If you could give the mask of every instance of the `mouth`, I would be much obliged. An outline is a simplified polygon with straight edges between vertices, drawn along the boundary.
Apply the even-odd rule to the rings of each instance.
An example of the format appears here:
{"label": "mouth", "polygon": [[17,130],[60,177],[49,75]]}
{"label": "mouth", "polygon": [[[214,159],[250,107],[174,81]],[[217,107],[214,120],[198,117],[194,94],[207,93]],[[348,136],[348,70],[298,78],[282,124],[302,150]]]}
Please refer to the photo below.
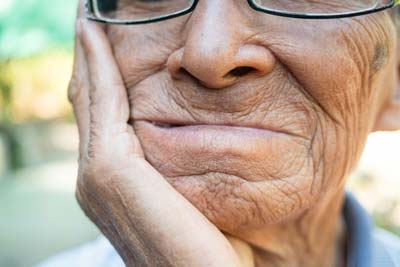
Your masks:
{"label": "mouth", "polygon": [[287,134],[286,132],[274,129],[269,127],[265,127],[258,125],[252,125],[233,123],[219,123],[197,122],[171,122],[159,121],[147,120],[143,120],[146,124],[150,124],[155,127],[163,129],[167,129],[184,128],[188,127],[193,128],[216,128],[214,129],[221,128],[239,128],[253,130],[273,132]]}
{"label": "mouth", "polygon": [[[135,126],[135,131],[140,140],[147,158],[154,166],[158,166],[160,172],[167,177],[185,176],[187,172],[196,173],[214,172],[231,174],[252,181],[260,181],[266,178],[262,167],[268,165],[271,160],[281,158],[281,153],[286,153],[284,148],[291,142],[292,136],[278,131],[257,127],[251,127],[246,125],[195,123],[187,123],[172,121],[168,122],[162,121],[139,120],[134,122]],[[239,168],[244,163],[255,168]],[[251,169],[253,173],[259,171],[259,175],[247,174]]]}
{"label": "mouth", "polygon": [[220,124],[198,123],[170,123],[150,121],[151,122],[147,122],[150,124],[154,127],[158,128],[161,130],[186,130],[190,129],[195,130],[209,129],[218,130],[226,130],[230,129],[233,130],[237,129],[236,130],[240,129],[244,131],[254,131],[271,132],[275,132],[279,133],[280,132],[276,131],[259,127],[245,126],[241,125],[229,124]]}
{"label": "mouth", "polygon": [[235,140],[240,143],[242,142],[260,140],[265,140],[280,136],[288,136],[288,133],[281,131],[256,125],[248,125],[228,123],[216,123],[194,122],[182,122],[172,121],[168,122],[164,121],[148,120],[142,120],[134,122],[139,129],[144,129],[148,136],[157,137],[169,142],[179,142],[186,143],[186,145],[190,146],[194,143],[198,142],[202,143],[206,140],[212,141],[218,139],[225,143],[225,140]]}

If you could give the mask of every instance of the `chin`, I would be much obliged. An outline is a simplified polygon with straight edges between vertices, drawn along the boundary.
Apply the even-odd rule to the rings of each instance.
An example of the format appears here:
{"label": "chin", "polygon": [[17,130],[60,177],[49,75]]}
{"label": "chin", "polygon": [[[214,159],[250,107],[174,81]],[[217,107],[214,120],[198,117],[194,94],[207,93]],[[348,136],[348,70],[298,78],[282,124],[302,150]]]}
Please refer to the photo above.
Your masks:
{"label": "chin", "polygon": [[257,182],[252,182],[237,176],[232,175],[219,172],[209,172],[204,174],[175,177],[166,177],[169,183],[190,202],[215,225],[221,230],[232,234],[242,231],[259,228],[280,223],[285,220],[290,219],[298,215],[311,206],[316,196],[311,194],[308,190],[310,177],[304,177],[302,176]]}

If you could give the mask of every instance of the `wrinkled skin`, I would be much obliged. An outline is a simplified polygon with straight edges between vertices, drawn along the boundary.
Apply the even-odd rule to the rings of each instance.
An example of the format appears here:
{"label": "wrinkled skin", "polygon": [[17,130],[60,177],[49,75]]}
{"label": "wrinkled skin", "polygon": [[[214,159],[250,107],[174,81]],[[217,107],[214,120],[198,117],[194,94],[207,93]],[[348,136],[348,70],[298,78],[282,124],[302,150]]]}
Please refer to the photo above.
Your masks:
{"label": "wrinkled skin", "polygon": [[[357,161],[366,138],[373,126],[381,105],[382,83],[388,76],[375,73],[388,62],[387,54],[394,54],[394,29],[387,13],[353,20],[327,21],[301,21],[272,17],[257,13],[250,9],[245,1],[237,7],[227,1],[203,1],[192,16],[150,25],[130,27],[108,26],[108,33],[130,97],[132,108],[131,117],[147,160],[188,199],[221,229],[228,230],[271,224],[303,211],[329,190],[335,190]],[[275,130],[273,140],[266,141],[251,137],[242,141],[234,136],[200,135],[194,139],[166,143],[162,133],[156,132],[143,121],[164,121],[198,123],[244,125]],[[228,75],[236,67],[252,67],[252,71],[239,76]],[[382,49],[385,55],[375,63],[374,58]]]}
{"label": "wrinkled skin", "polygon": [[398,108],[396,32],[392,19],[387,12],[350,19],[317,21],[289,19],[266,15],[252,10],[245,1],[200,1],[193,14],[159,23],[133,26],[99,25],[78,19],[77,56],[69,94],[77,117],[81,140],[80,170],[77,193],[79,202],[88,215],[112,242],[128,266],[327,266],[340,265],[345,254],[337,244],[340,233],[340,213],[345,179],[357,162],[370,131],[399,128],[400,113]]}

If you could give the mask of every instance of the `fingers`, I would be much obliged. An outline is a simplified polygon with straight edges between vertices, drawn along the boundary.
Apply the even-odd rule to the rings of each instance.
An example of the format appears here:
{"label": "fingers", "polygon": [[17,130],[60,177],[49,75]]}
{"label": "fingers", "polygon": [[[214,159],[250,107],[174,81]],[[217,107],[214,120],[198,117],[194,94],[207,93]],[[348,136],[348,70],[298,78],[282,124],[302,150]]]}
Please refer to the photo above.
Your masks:
{"label": "fingers", "polygon": [[96,127],[100,134],[109,134],[114,132],[122,127],[126,127],[129,117],[129,107],[127,93],[117,64],[115,60],[109,40],[104,31],[97,23],[86,20],[80,20],[79,23],[80,30],[78,36],[82,43],[87,62],[90,81],[90,89],[89,93],[90,99],[90,113],[91,127]]}
{"label": "fingers", "polygon": [[90,116],[89,107],[90,103],[89,98],[89,93],[88,89],[90,85],[88,78],[88,67],[86,63],[86,59],[84,53],[80,40],[76,37],[75,44],[75,50],[73,71],[71,79],[69,84],[68,95],[69,100],[72,104],[78,127],[79,135],[80,139],[79,150],[81,155],[85,152],[89,142],[90,124]]}
{"label": "fingers", "polygon": [[72,105],[77,122],[80,139],[79,151],[81,155],[86,153],[89,142],[90,132],[90,101],[89,90],[91,83],[88,68],[87,60],[80,36],[81,29],[80,24],[86,20],[85,15],[85,0],[79,0],[77,13],[77,17],[75,25],[75,33],[76,31],[75,44],[74,63],[72,76],[69,84],[68,93],[68,98]]}
{"label": "fingers", "polygon": [[90,104],[89,97],[89,92],[88,90],[90,85],[89,81],[88,68],[85,55],[80,38],[78,38],[77,33],[79,30],[79,21],[85,19],[85,0],[79,0],[77,12],[77,18],[75,24],[75,30],[76,34],[75,38],[74,61],[72,76],[69,84],[68,93],[68,98],[72,105],[77,123],[78,127],[80,144],[79,149],[81,155],[85,152],[89,142],[90,122],[90,115],[89,108]]}
{"label": "fingers", "polygon": [[[90,84],[88,80],[88,68],[83,48],[80,39],[75,36],[75,46],[73,71],[68,90],[68,97],[70,102],[72,103],[74,112],[78,127],[79,135],[79,149],[80,155],[83,155],[89,142],[90,123],[89,102],[90,104],[88,89]],[[75,31],[78,32],[78,21],[85,17],[85,0],[79,0],[77,14],[77,20],[75,23]]]}

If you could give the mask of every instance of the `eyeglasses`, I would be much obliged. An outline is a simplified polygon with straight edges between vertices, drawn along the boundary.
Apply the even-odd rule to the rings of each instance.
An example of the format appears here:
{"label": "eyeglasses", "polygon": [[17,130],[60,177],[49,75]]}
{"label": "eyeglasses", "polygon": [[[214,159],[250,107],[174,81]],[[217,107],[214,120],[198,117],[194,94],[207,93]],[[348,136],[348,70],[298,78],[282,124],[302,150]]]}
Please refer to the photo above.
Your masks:
{"label": "eyeglasses", "polygon": [[[391,8],[400,4],[400,0],[247,0],[250,7],[257,11],[273,15],[295,18],[310,19],[329,19],[350,17],[368,14]],[[87,0],[87,17],[92,20],[114,24],[141,24],[161,21],[190,13],[194,10],[200,0]]]}

